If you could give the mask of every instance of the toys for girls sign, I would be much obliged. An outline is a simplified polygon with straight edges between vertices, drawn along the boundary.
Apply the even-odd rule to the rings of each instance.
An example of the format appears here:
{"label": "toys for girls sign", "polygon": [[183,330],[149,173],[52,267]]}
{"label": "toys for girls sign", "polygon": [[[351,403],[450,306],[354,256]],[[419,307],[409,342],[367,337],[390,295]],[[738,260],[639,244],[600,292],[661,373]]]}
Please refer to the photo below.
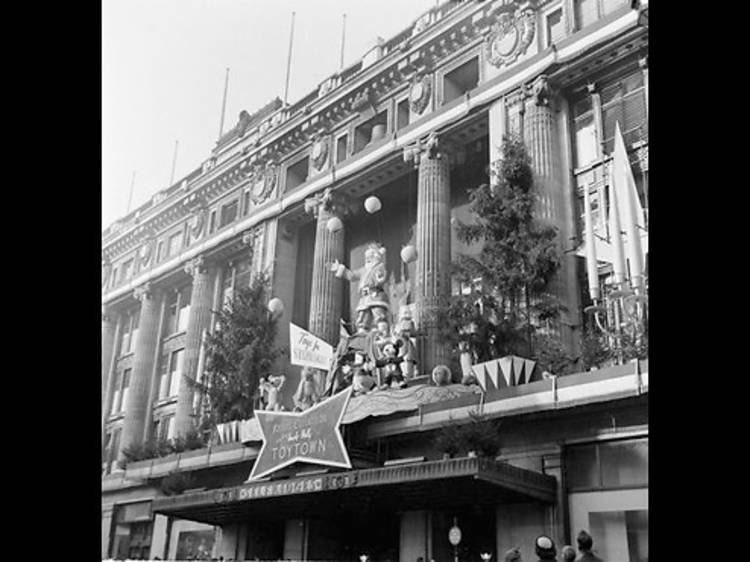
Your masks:
{"label": "toys for girls sign", "polygon": [[329,344],[305,330],[293,324],[290,324],[290,355],[291,363],[295,365],[304,366],[320,369],[325,371],[329,370],[331,358],[333,354],[333,347]]}

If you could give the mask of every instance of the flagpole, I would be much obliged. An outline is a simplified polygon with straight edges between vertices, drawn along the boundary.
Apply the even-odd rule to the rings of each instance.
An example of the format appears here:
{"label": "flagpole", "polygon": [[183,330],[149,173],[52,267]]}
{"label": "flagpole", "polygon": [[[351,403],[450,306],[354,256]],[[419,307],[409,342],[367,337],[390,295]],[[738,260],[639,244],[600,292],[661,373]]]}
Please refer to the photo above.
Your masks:
{"label": "flagpole", "polygon": [[341,40],[340,61],[340,70],[343,70],[344,66],[344,57],[345,41],[346,19],[346,15],[344,12],[342,20],[342,36]]}
{"label": "flagpole", "polygon": [[130,189],[127,207],[126,213],[127,215],[130,211],[132,200],[133,193],[134,189],[135,176],[136,172],[134,171],[133,170]]}
{"label": "flagpole", "polygon": [[171,173],[170,177],[169,186],[173,185],[176,162],[178,146],[179,141],[177,140],[176,139],[175,144],[173,158]]}
{"label": "flagpole", "polygon": [[295,12],[293,10],[292,14],[290,34],[288,55],[287,64],[285,85],[284,100],[284,106],[287,106],[288,100],[288,94],[290,74],[293,41],[294,27]]}
{"label": "flagpole", "polygon": [[223,96],[221,112],[219,134],[219,139],[222,136],[225,117],[225,112],[227,96],[228,86],[229,70],[228,66],[226,69],[224,89]]}

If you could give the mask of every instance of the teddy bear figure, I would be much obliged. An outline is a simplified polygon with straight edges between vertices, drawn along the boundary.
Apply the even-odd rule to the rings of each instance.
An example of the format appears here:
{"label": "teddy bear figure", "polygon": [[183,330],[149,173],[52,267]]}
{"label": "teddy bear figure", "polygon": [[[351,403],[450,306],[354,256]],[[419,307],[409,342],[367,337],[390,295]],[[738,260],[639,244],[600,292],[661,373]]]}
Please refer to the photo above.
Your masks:
{"label": "teddy bear figure", "polygon": [[401,368],[401,364],[403,360],[403,356],[399,355],[399,351],[403,344],[398,338],[395,342],[386,343],[383,348],[384,357],[376,360],[375,366],[382,369],[381,373],[383,374],[382,380],[383,384],[379,387],[382,390],[390,388],[394,381],[397,383],[398,388],[404,388],[407,384],[404,378]]}
{"label": "teddy bear figure", "polygon": [[314,369],[306,366],[302,368],[300,376],[300,382],[293,398],[295,406],[295,411],[305,411],[321,400],[317,386]]}
{"label": "teddy bear figure", "polygon": [[260,378],[260,390],[263,397],[263,402],[265,405],[265,410],[277,411],[281,411],[284,409],[282,403],[280,391],[283,386],[286,379],[285,375],[279,375],[275,376],[271,375],[271,376]]}

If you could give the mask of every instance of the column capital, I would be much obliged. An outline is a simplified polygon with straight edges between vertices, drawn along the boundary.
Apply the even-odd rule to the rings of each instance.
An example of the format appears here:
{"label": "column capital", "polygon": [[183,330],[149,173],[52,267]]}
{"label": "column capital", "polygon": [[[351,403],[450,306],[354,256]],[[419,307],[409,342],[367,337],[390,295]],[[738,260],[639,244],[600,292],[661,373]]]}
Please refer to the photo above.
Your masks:
{"label": "column capital", "polygon": [[403,158],[405,162],[412,161],[415,168],[418,168],[423,159],[438,159],[447,158],[450,164],[461,162],[465,155],[462,147],[456,143],[444,137],[440,137],[437,133],[433,132],[423,139],[419,139],[413,143],[404,147]]}
{"label": "column capital", "polygon": [[133,294],[134,298],[139,301],[143,301],[148,299],[152,299],[154,295],[154,291],[150,282],[147,282],[135,288]]}
{"label": "column capital", "polygon": [[114,315],[113,311],[111,307],[104,304],[102,304],[101,308],[102,322],[109,322],[114,320]]}
{"label": "column capital", "polygon": [[202,273],[206,271],[208,265],[207,261],[203,255],[200,255],[196,257],[187,261],[184,265],[184,271],[193,277],[198,273]]}
{"label": "column capital", "polygon": [[322,192],[305,199],[304,208],[306,213],[311,214],[317,218],[321,210],[330,215],[343,216],[351,213],[355,204],[353,200],[349,197],[339,193],[334,193],[330,187]]}
{"label": "column capital", "polygon": [[551,98],[554,96],[554,91],[547,75],[541,75],[527,86],[527,93],[533,100],[536,105],[545,107],[549,106]]}
{"label": "column capital", "polygon": [[253,247],[256,241],[262,234],[261,227],[258,225],[244,232],[243,232],[241,241],[243,245]]}
{"label": "column capital", "polygon": [[642,70],[644,70],[648,69],[648,58],[649,57],[646,56],[639,58],[638,62],[639,66]]}
{"label": "column capital", "polygon": [[589,94],[593,94],[597,93],[597,86],[595,82],[588,82],[586,85],[587,91]]}

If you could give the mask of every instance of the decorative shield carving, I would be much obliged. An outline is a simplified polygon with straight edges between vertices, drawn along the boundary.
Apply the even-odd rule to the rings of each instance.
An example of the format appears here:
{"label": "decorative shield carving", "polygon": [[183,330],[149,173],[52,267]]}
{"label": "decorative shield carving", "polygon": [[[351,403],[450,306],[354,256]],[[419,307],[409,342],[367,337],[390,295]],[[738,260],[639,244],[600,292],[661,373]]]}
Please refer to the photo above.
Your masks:
{"label": "decorative shield carving", "polygon": [[195,211],[193,223],[190,228],[190,234],[191,238],[195,240],[201,237],[205,229],[207,217],[207,208],[201,208]]}
{"label": "decorative shield carving", "polygon": [[431,75],[424,75],[420,77],[417,77],[411,87],[409,98],[411,110],[415,113],[422,114],[431,100],[432,86]]}
{"label": "decorative shield carving", "polygon": [[329,150],[327,139],[321,136],[318,136],[313,143],[311,151],[311,160],[315,169],[319,171],[323,169],[327,161]]}
{"label": "decorative shield carving", "polygon": [[249,188],[251,201],[255,204],[260,204],[268,198],[275,186],[276,182],[276,168],[271,164],[262,165],[257,164],[250,169],[249,175]]}
{"label": "decorative shield carving", "polygon": [[141,248],[140,255],[140,267],[142,268],[148,266],[153,256],[156,243],[155,238],[151,238],[145,242]]}
{"label": "decorative shield carving", "polygon": [[485,43],[485,47],[487,58],[492,65],[498,67],[512,63],[521,55],[526,53],[533,39],[535,31],[535,23],[534,10],[528,6],[517,10],[513,13],[506,11],[501,12],[497,17],[497,21],[493,25]]}

